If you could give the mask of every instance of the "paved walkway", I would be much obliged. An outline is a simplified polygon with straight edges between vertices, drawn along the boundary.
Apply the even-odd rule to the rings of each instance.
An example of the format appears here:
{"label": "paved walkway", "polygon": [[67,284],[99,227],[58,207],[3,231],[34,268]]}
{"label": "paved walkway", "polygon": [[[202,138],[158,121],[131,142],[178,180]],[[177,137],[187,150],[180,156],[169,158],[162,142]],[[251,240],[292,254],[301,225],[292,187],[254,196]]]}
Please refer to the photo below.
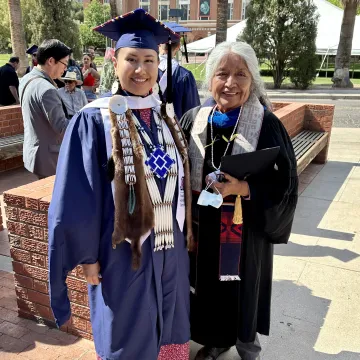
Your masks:
{"label": "paved walkway", "polygon": [[[326,166],[310,165],[301,176],[300,190],[301,194],[291,237],[289,244],[276,246],[274,270],[271,337],[260,337],[263,348],[262,360],[360,360],[360,142],[360,129],[333,128],[329,160]],[[0,360],[15,359],[43,359],[89,359],[94,360],[93,344],[86,340],[77,338],[17,317],[12,275],[0,270]],[[30,182],[32,177],[23,170],[6,173],[6,179],[2,176],[0,183],[0,194],[6,188],[19,186],[21,182]],[[0,235],[0,254],[0,265],[8,269],[9,262],[5,230]],[[239,360],[233,348],[222,356],[218,360]],[[193,343],[191,349],[191,360],[200,346]]]}

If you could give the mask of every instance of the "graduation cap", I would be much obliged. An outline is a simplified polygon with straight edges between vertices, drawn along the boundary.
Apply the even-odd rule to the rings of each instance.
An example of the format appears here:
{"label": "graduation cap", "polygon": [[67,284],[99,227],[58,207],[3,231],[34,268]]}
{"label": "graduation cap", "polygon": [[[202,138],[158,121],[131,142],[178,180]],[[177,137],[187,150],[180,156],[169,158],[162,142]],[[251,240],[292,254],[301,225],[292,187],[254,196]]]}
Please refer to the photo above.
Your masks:
{"label": "graduation cap", "polygon": [[[126,14],[117,17],[110,20],[105,23],[92,29],[117,42],[116,43],[115,50],[123,48],[136,48],[151,49],[159,52],[158,45],[165,43],[169,44],[167,49],[171,49],[171,43],[179,41],[179,35],[161,22],[153,17],[143,9],[139,8]],[[167,89],[172,89],[172,76],[167,76]],[[167,98],[167,102],[172,103],[172,95],[171,91],[168,91]],[[169,74],[172,74],[171,69],[171,57],[169,57],[168,64]]]}
{"label": "graduation cap", "polygon": [[26,52],[27,54],[32,55],[37,52],[38,48],[38,46],[37,45],[33,45],[27,49]]}
{"label": "graduation cap", "polygon": [[184,51],[185,53],[186,62],[189,63],[188,57],[187,46],[185,37],[185,33],[187,32],[191,32],[192,30],[177,23],[173,22],[164,22],[164,26],[165,25],[172,30],[178,34],[182,34],[183,38]]}

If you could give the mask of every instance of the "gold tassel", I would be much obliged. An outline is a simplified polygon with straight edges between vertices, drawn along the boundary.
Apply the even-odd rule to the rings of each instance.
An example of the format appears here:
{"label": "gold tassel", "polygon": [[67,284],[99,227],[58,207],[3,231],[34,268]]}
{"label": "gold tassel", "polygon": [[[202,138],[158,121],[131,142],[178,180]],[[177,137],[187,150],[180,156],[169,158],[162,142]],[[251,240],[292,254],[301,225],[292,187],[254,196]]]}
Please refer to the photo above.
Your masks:
{"label": "gold tassel", "polygon": [[241,200],[241,196],[239,195],[236,197],[235,206],[233,219],[233,223],[237,225],[239,225],[243,223],[242,205]]}

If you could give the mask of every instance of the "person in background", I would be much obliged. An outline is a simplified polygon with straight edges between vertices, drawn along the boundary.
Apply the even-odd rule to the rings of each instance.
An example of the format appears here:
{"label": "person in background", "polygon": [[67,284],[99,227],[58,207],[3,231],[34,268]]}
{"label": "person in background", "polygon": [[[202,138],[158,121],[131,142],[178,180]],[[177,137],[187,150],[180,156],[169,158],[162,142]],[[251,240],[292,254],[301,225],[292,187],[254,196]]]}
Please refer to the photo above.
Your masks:
{"label": "person in background", "polygon": [[85,95],[84,91],[76,87],[83,84],[80,78],[80,75],[76,73],[72,67],[69,67],[67,72],[65,76],[60,79],[65,83],[65,87],[58,90],[58,92],[65,105],[67,109],[68,115],[69,120],[81,109],[88,103],[87,99]]}
{"label": "person in background", "polygon": [[100,81],[100,76],[98,72],[90,66],[91,64],[91,58],[89,54],[84,54],[83,57],[83,66],[81,70],[82,71],[83,79],[83,89],[88,100],[90,102],[96,99],[97,98],[96,93],[96,89],[99,85]]}
{"label": "person in background", "polygon": [[[73,57],[73,52],[72,52],[69,59],[68,65],[68,69],[72,69],[69,71],[77,73],[75,74],[81,78],[78,79],[82,81],[80,82],[83,83],[83,76],[80,68]],[[54,80],[57,85],[59,89],[64,87],[65,85],[65,83],[60,78],[58,79],[54,79]],[[66,75],[66,71],[62,74],[62,78],[63,77]],[[81,89],[81,85],[77,85],[77,88]]]}
{"label": "person in background", "polygon": [[[258,360],[261,349],[258,334],[269,335],[270,323],[272,276],[274,244],[287,244],[290,235],[298,196],[297,164],[291,141],[282,123],[271,110],[271,104],[268,98],[260,75],[257,57],[252,47],[244,42],[223,42],[215,47],[206,63],[205,85],[212,95],[203,105],[187,112],[181,121],[183,128],[189,139],[189,154],[192,166],[191,179],[193,194],[194,231],[197,235],[197,251],[191,255],[191,339],[205,346],[196,355],[195,360],[214,360],[235,345],[241,360]],[[243,154],[274,147],[280,148],[274,165],[259,175],[249,175],[244,181],[221,173],[222,157],[229,155]],[[217,196],[219,208],[207,205],[198,194],[206,187],[211,187]]]}
{"label": "person in background", "polygon": [[18,104],[20,103],[18,93],[19,82],[18,77],[16,71],[19,66],[19,57],[11,57],[8,63],[1,67],[0,68],[0,106],[6,106]]}
{"label": "person in background", "polygon": [[31,65],[27,67],[26,72],[27,75],[33,68],[37,66],[37,52],[38,46],[36,45],[32,45],[31,47],[26,50],[26,53],[30,55],[31,55]]}
{"label": "person in background", "polygon": [[38,47],[37,56],[38,65],[29,73],[21,79],[19,90],[22,113],[24,124],[24,138],[23,153],[24,165],[27,170],[35,174],[40,178],[55,175],[59,151],[64,133],[69,122],[66,107],[59,95],[54,79],[59,78],[67,68],[71,49],[57,39],[50,39],[45,41]]}
{"label": "person in background", "polygon": [[[174,110],[178,120],[189,110],[200,105],[200,100],[196,83],[194,76],[190,71],[179,65],[179,64],[175,59],[176,54],[180,48],[180,39],[171,44],[172,54],[171,52],[172,59],[173,87]],[[160,59],[159,70],[159,79],[160,77],[159,85],[165,100],[167,92],[166,86],[167,70],[167,59],[168,55],[167,50],[167,44],[161,44],[159,48]]]}
{"label": "person in background", "polygon": [[95,70],[97,71],[97,67],[95,63],[95,48],[93,46],[89,46],[88,49],[88,53],[91,59],[91,63],[90,67],[91,67]]}

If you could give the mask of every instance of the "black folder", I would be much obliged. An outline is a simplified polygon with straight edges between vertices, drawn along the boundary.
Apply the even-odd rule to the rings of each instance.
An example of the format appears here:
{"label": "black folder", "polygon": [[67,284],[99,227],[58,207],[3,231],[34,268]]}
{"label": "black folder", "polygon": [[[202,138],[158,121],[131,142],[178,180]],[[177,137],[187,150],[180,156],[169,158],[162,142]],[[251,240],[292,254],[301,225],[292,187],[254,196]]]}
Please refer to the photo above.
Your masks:
{"label": "black folder", "polygon": [[226,156],[222,157],[221,164],[221,171],[227,173],[231,176],[236,178],[242,180],[249,176],[254,175],[258,175],[264,172],[270,168],[270,167],[274,167],[276,159],[279,152],[280,148],[279,146],[251,152],[235,155]]}

